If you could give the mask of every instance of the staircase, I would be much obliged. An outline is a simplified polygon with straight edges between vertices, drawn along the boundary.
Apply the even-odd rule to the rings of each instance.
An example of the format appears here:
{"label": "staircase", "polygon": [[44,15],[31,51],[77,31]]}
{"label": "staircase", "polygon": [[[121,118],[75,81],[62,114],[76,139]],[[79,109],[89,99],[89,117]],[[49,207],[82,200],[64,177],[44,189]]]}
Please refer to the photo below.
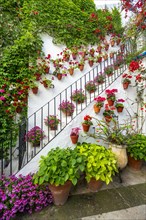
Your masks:
{"label": "staircase", "polygon": [[[38,161],[41,155],[47,154],[48,150],[47,148],[51,149],[50,143],[55,143],[55,138],[60,135],[64,129],[71,125],[71,124],[76,118],[78,121],[78,115],[84,110],[93,102],[94,98],[99,95],[114,82],[115,82],[120,75],[124,72],[126,68],[126,64],[123,64],[119,69],[115,70],[113,75],[109,77],[106,77],[104,84],[98,85],[95,92],[90,94],[86,91],[84,87],[86,82],[92,80],[102,72],[107,65],[111,65],[116,60],[118,52],[117,52],[112,59],[110,58],[107,60],[100,63],[76,81],[66,88],[34,113],[27,118],[23,119],[21,124],[19,127],[19,138],[17,144],[13,141],[13,131],[10,132],[8,139],[8,146],[10,150],[8,161],[6,165],[4,160],[1,160],[1,175],[5,174],[6,175],[16,173],[24,167],[31,161],[32,163]],[[74,103],[75,105],[75,110],[72,116],[65,116],[58,108],[60,104],[63,100],[67,100],[72,102],[70,98],[72,92],[77,89],[81,89],[85,90],[85,94],[87,97],[85,103],[78,104]],[[42,140],[39,147],[32,147],[30,143],[24,141],[25,134],[33,127],[38,126],[45,132],[46,138]],[[52,131],[44,124],[44,118],[49,115],[56,115],[60,118],[61,122],[59,125],[58,130]],[[126,56],[127,51],[130,51],[130,46],[128,43],[125,48],[124,53]],[[61,140],[64,138],[60,136]],[[3,148],[3,143],[1,143],[1,144]]]}

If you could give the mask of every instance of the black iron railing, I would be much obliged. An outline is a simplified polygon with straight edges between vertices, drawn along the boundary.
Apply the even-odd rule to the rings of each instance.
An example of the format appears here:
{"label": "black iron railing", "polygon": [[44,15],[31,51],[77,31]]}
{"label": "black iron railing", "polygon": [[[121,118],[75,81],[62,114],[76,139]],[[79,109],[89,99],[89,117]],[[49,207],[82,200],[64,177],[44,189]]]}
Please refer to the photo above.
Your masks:
{"label": "black iron railing", "polygon": [[[79,114],[94,100],[94,98],[100,94],[116,80],[123,72],[127,67],[124,62],[117,70],[115,68],[113,75],[109,77],[107,75],[103,84],[97,86],[97,90],[93,93],[88,93],[85,89],[85,85],[88,81],[93,80],[97,76],[99,76],[100,72],[103,72],[104,68],[112,64],[116,61],[120,51],[115,54],[113,58],[109,58],[106,60],[100,63],[76,81],[69,86],[64,90],[30,116],[22,121],[22,122],[19,126],[19,137],[17,142],[13,140],[13,132],[11,131],[7,139],[8,139],[7,146],[9,150],[9,155],[7,159],[4,159],[4,151],[3,142],[0,143],[1,155],[0,161],[1,163],[0,169],[1,175],[5,174],[7,175],[18,172],[25,165],[49,143]],[[46,137],[41,141],[39,146],[35,147],[30,144],[29,142],[25,142],[25,136],[28,131],[35,126],[39,126],[45,133]],[[68,116],[64,115],[64,113],[58,109],[59,106],[63,100],[65,101],[69,101],[75,105],[75,110],[72,116]],[[44,119],[50,115],[55,115],[59,118],[61,122],[58,126],[58,129],[52,131],[49,127],[44,124]],[[78,104],[72,101],[71,95],[75,89],[83,89],[84,93],[87,98],[84,103]],[[131,45],[127,44],[123,51],[122,49],[123,56],[130,51],[130,46]]]}

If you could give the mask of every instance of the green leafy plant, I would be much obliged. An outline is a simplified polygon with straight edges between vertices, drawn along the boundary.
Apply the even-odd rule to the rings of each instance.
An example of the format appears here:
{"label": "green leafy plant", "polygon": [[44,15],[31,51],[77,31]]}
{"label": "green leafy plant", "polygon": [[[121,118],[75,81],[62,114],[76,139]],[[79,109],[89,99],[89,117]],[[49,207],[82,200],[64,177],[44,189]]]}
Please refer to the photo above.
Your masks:
{"label": "green leafy plant", "polygon": [[94,81],[88,81],[85,86],[85,89],[89,92],[93,91],[93,92],[97,90],[96,85]]}
{"label": "green leafy plant", "polygon": [[74,91],[73,92],[71,96],[71,99],[76,102],[78,103],[82,102],[81,103],[85,101],[86,99],[86,95],[85,95],[83,90],[82,89],[78,89]]}
{"label": "green leafy plant", "polygon": [[105,182],[108,184],[112,181],[112,177],[114,176],[116,172],[118,172],[115,156],[113,152],[109,149],[106,149],[105,147],[97,145],[98,144],[92,144],[83,142],[82,144],[78,143],[76,147],[79,152],[80,155],[85,156],[85,169],[86,177],[87,182],[89,182],[91,178],[95,178],[97,180],[101,180]]}
{"label": "green leafy plant", "polygon": [[34,175],[34,183],[40,185],[44,183],[48,183],[53,184],[57,186],[60,185],[64,185],[65,182],[69,180],[75,185],[77,184],[77,180],[79,179],[81,170],[83,172],[85,167],[84,156],[80,155],[76,149],[66,148],[67,149],[62,149],[58,147],[54,149],[51,149],[47,155],[48,156],[42,156],[41,158],[38,172]]}
{"label": "green leafy plant", "polygon": [[136,134],[134,133],[127,137],[127,151],[130,155],[132,157],[137,160],[142,160],[146,161],[146,136],[143,134]]}

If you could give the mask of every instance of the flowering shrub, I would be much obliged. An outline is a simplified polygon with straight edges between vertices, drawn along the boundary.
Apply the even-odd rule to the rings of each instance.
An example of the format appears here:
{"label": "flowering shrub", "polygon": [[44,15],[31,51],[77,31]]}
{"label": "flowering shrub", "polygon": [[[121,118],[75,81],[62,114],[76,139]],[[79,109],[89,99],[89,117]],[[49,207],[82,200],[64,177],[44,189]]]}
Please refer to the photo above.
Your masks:
{"label": "flowering shrub", "polygon": [[126,101],[123,99],[118,99],[116,102],[115,106],[116,108],[120,107],[124,107],[123,103]]}
{"label": "flowering shrub", "polygon": [[38,143],[45,137],[44,133],[40,127],[38,126],[33,127],[29,132],[28,130],[28,132],[25,136],[25,141],[27,141],[33,143],[33,144]]}
{"label": "flowering shrub", "polygon": [[132,72],[136,71],[135,70],[139,69],[140,65],[139,66],[139,62],[135,61],[131,61],[131,63],[129,65],[129,70]]}
{"label": "flowering shrub", "polygon": [[130,85],[132,76],[125,73],[125,74],[122,75],[122,83],[129,83]]}
{"label": "flowering shrub", "polygon": [[87,114],[84,118],[84,122],[83,120],[82,124],[92,125],[93,124],[91,120],[92,120],[92,117],[88,115]]}
{"label": "flowering shrub", "polygon": [[82,130],[78,127],[74,128],[72,128],[70,135],[71,136],[79,136],[79,131]]}
{"label": "flowering shrub", "polygon": [[105,91],[107,95],[107,99],[110,100],[111,100],[115,101],[116,97],[115,98],[115,93],[119,91],[116,89],[109,90],[109,89]]}
{"label": "flowering shrub", "polygon": [[32,213],[32,211],[40,211],[42,208],[47,206],[52,203],[52,196],[48,188],[48,186],[43,186],[35,185],[33,182],[32,177],[31,175],[23,176],[21,175],[18,177],[14,176],[6,177],[2,177],[0,180],[0,219],[3,220],[9,220],[15,217],[17,213],[24,212]]}
{"label": "flowering shrub", "polygon": [[88,92],[92,92],[96,91],[97,87],[96,89],[96,85],[94,81],[88,81],[85,86],[85,88]]}
{"label": "flowering shrub", "polygon": [[76,106],[72,103],[66,100],[66,101],[63,100],[61,104],[60,104],[58,109],[64,112],[68,112],[72,114],[73,114],[75,107]]}
{"label": "flowering shrub", "polygon": [[46,119],[44,119],[45,123],[45,125],[50,126],[55,126],[59,124],[61,122],[60,119],[58,119],[56,115],[49,115],[49,117],[48,115]]}
{"label": "flowering shrub", "polygon": [[78,89],[72,92],[74,93],[71,95],[71,98],[73,101],[81,103],[85,101],[86,97],[83,90],[81,89],[78,90]]}
{"label": "flowering shrub", "polygon": [[99,96],[93,99],[96,101],[96,104],[94,105],[98,106],[103,107],[104,103],[105,99],[106,101],[105,97],[103,97]]}

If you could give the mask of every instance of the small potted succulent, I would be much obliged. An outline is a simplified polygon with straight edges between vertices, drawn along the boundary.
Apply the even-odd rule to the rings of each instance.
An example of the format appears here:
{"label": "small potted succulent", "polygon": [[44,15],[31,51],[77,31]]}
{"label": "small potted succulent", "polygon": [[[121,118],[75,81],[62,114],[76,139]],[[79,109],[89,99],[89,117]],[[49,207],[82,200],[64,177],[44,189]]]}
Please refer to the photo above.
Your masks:
{"label": "small potted succulent", "polygon": [[40,146],[40,141],[44,139],[45,138],[44,131],[38,126],[33,127],[30,131],[29,130],[25,136],[25,141],[27,141],[33,144],[34,147],[39,146]]}
{"label": "small potted succulent", "polygon": [[107,96],[108,105],[111,106],[113,106],[116,99],[115,93],[119,91],[117,89],[113,89],[111,90],[107,89],[105,92]]}
{"label": "small potted succulent", "polygon": [[101,107],[103,107],[104,103],[104,101],[107,99],[105,97],[97,96],[99,97],[95,97],[94,99],[96,102],[93,107],[94,109],[94,111],[96,114],[100,112]]}
{"label": "small potted succulent", "polygon": [[105,81],[105,75],[104,74],[100,72],[94,79],[94,83],[95,81],[99,86],[99,84],[103,84]]}
{"label": "small potted succulent", "polygon": [[124,107],[123,103],[126,101],[123,99],[118,99],[116,102],[115,106],[117,110],[117,112],[121,113],[123,111]]}
{"label": "small potted succulent", "polygon": [[84,118],[84,121],[82,123],[83,130],[84,132],[88,132],[91,125],[93,125],[92,120],[91,122],[92,118],[92,117],[88,115],[87,114]]}
{"label": "small potted succulent", "polygon": [[132,76],[126,73],[122,75],[122,80],[123,88],[126,89],[128,88],[129,84],[131,84],[131,80]]}
{"label": "small potted succulent", "polygon": [[63,100],[60,104],[58,109],[62,111],[66,116],[71,116],[73,114],[75,107],[75,105],[71,102],[67,100],[65,101]]}
{"label": "small potted succulent", "polygon": [[95,81],[88,81],[85,86],[85,88],[89,93],[93,93],[97,90],[96,86]]}
{"label": "small potted succulent", "polygon": [[78,141],[79,135],[79,131],[82,130],[78,127],[73,128],[71,130],[70,137],[73,144],[76,144]]}
{"label": "small potted succulent", "polygon": [[127,138],[127,144],[126,142],[127,146],[128,158],[128,165],[132,168],[136,170],[140,170],[142,166],[143,161],[146,161],[146,136],[144,134],[134,133],[130,135]]}
{"label": "small potted succulent", "polygon": [[113,71],[114,71],[113,65],[109,65],[104,69],[104,73],[108,76],[109,76],[113,75]]}
{"label": "small potted succulent", "polygon": [[74,91],[73,92],[71,96],[71,99],[77,103],[77,104],[84,103],[84,102],[86,99],[86,95],[85,95],[83,90],[82,89],[78,89]]}
{"label": "small potted succulent", "polygon": [[59,122],[60,123],[61,122],[60,119],[58,119],[56,115],[49,115],[49,117],[48,115],[46,119],[44,119],[45,125],[47,125],[50,129],[51,130],[57,130]]}

